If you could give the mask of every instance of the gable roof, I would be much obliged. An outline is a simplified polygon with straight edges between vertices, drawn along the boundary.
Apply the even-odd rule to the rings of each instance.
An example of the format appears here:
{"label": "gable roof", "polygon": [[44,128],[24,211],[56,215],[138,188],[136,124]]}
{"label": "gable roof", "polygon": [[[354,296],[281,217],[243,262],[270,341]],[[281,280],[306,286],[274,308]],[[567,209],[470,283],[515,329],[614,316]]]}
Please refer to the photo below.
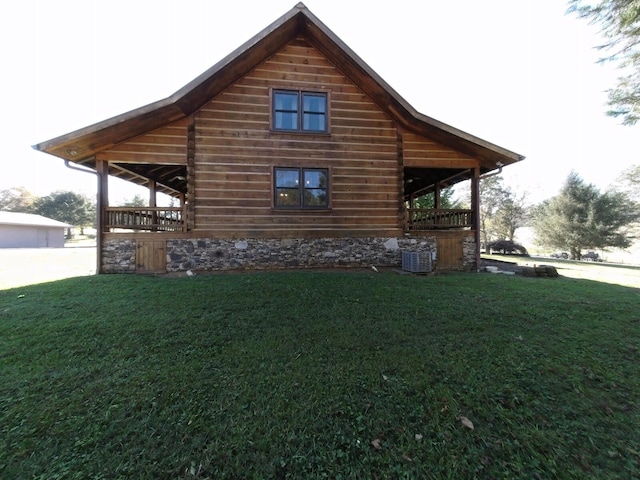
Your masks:
{"label": "gable roof", "polygon": [[47,227],[67,228],[71,228],[72,225],[35,214],[21,213],[16,212],[0,211],[0,225],[24,226]]}
{"label": "gable roof", "polygon": [[[410,105],[327,27],[302,4],[298,3],[295,7],[188,84],[167,98],[33,146],[36,149],[82,165],[93,167],[96,154],[115,145],[191,115],[213,98],[283,47],[298,35],[303,35],[339,69],[368,95],[401,127],[429,138],[480,160],[483,173],[495,169],[497,161],[506,166],[521,160],[523,156],[476,137],[418,112]],[[140,176],[130,175],[128,180],[135,181]]]}

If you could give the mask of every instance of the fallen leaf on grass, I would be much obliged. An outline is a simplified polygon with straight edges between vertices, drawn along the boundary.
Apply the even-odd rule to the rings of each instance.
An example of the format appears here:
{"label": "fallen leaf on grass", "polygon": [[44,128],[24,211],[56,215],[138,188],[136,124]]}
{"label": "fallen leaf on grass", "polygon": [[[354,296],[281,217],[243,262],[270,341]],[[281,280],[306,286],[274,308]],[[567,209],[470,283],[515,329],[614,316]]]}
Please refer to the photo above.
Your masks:
{"label": "fallen leaf on grass", "polygon": [[415,434],[415,440],[417,441],[421,441],[423,439],[423,435],[421,434]]}
{"label": "fallen leaf on grass", "polygon": [[382,449],[381,440],[379,439],[375,439],[371,441],[371,445],[372,445],[374,449],[378,450]]}
{"label": "fallen leaf on grass", "polygon": [[382,377],[384,381],[388,381],[388,377],[387,376],[383,374]]}
{"label": "fallen leaf on grass", "polygon": [[467,417],[463,416],[458,417],[458,418],[463,426],[470,429],[470,430],[474,430],[474,425]]}
{"label": "fallen leaf on grass", "polygon": [[413,462],[412,458],[408,456],[405,454],[403,454],[402,458],[408,462]]}

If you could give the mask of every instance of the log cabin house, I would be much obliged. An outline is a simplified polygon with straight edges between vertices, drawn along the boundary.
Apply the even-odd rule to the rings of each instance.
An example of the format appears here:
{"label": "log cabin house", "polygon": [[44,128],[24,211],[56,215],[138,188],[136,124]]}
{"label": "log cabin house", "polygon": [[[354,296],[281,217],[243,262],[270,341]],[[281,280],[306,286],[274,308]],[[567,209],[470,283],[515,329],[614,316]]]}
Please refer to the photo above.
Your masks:
{"label": "log cabin house", "polygon": [[[481,177],[524,158],[519,155],[419,113],[301,3],[169,98],[38,144],[33,148],[64,159],[68,167],[86,169],[98,176],[98,273],[150,272],[342,266],[400,266],[402,251],[428,252],[436,270],[475,270],[479,261],[479,184]],[[109,205],[109,176],[149,187],[148,207],[113,207]],[[465,180],[471,180],[470,210],[440,209],[440,189]],[[414,198],[433,192],[435,209],[414,209]],[[172,196],[180,206],[160,207],[155,203],[158,191]]]}

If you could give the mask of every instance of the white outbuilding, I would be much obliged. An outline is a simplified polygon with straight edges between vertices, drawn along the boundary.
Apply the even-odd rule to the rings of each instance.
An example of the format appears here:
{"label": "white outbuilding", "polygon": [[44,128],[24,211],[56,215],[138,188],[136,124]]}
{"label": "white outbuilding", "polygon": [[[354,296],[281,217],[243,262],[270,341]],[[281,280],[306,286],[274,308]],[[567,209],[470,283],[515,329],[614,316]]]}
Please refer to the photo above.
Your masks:
{"label": "white outbuilding", "polygon": [[65,229],[73,227],[71,225],[38,215],[23,213],[0,211],[0,248],[41,248],[64,247],[65,239]]}

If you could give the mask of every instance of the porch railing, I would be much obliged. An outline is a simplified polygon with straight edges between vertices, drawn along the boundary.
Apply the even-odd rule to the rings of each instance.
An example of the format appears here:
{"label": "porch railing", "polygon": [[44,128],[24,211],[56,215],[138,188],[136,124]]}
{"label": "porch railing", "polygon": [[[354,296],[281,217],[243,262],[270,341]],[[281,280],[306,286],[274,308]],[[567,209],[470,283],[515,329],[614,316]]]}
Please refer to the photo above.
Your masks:
{"label": "porch railing", "polygon": [[120,229],[154,231],[182,231],[185,229],[184,214],[183,208],[179,207],[107,207],[105,210],[105,231],[112,231],[115,229]]}
{"label": "porch railing", "polygon": [[472,227],[473,223],[473,214],[472,210],[460,209],[412,209],[408,209],[407,230],[412,231],[419,231],[437,229],[459,229]]}

